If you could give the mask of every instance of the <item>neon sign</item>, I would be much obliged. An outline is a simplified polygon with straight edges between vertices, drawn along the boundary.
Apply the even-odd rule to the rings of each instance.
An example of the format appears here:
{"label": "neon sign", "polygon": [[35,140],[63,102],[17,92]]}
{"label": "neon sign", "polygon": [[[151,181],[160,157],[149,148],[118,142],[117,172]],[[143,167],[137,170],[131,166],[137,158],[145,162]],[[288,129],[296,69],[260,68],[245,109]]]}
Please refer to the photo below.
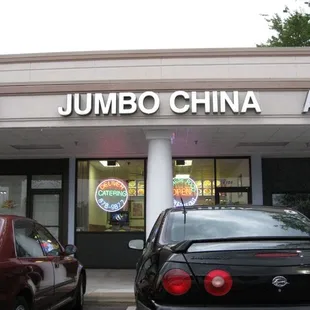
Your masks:
{"label": "neon sign", "polygon": [[173,191],[174,203],[174,207],[181,207],[182,203],[180,198],[182,197],[185,206],[191,206],[195,204],[198,198],[198,188],[195,182],[190,178],[173,178]]}
{"label": "neon sign", "polygon": [[101,182],[97,187],[95,193],[95,199],[98,206],[103,210],[107,212],[116,212],[122,209],[126,204],[128,200],[128,193],[127,184],[123,181],[119,179],[109,178],[111,179],[106,179]]}

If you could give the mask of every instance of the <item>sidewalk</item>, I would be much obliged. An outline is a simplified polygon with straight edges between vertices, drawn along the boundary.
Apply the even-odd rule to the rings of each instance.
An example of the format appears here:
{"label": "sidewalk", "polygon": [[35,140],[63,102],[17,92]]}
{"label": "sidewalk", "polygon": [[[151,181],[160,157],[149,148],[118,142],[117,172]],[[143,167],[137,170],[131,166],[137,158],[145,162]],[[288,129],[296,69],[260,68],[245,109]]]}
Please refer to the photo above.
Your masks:
{"label": "sidewalk", "polygon": [[85,297],[85,302],[100,302],[111,303],[115,302],[134,303],[134,284],[135,270],[93,269],[86,269],[87,277],[87,287]]}

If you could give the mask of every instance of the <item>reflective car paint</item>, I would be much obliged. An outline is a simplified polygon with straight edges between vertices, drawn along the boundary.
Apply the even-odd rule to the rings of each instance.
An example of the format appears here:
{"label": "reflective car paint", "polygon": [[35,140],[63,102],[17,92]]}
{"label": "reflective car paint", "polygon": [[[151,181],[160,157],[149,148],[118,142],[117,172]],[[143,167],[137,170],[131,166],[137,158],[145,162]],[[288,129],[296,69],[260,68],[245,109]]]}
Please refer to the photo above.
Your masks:
{"label": "reflective car paint", "polygon": [[[25,257],[17,258],[14,230],[14,222],[20,220],[35,223],[35,221],[23,217],[13,216],[0,216],[0,309],[12,309],[15,302],[16,296],[21,295],[39,310],[45,310],[58,304],[73,301],[74,296],[80,275],[84,270],[80,263],[73,257],[63,253],[60,257],[56,256],[30,257]],[[62,293],[57,297],[56,292],[55,279],[58,279],[58,284],[62,289]],[[61,268],[55,272],[55,262],[57,262]],[[71,279],[68,285],[68,279]]]}
{"label": "reflective car paint", "polygon": [[[152,309],[209,308],[242,307],[246,306],[250,308],[255,306],[259,308],[269,307],[281,307],[282,303],[287,306],[310,307],[310,299],[309,289],[310,275],[310,236],[304,233],[299,237],[293,238],[289,236],[273,240],[259,240],[259,235],[251,241],[242,240],[237,241],[213,240],[199,240],[192,244],[191,252],[183,246],[182,251],[182,241],[178,243],[160,243],[163,226],[170,212],[184,212],[168,209],[159,216],[154,235],[150,234],[137,265],[137,271],[135,281],[135,295],[137,302],[137,309]],[[206,274],[215,269],[220,269],[228,272],[232,275],[233,285],[230,292],[224,296],[213,296],[206,292],[204,281]],[[181,269],[187,272],[191,278],[191,289],[182,296],[173,296],[166,291],[162,282],[165,273],[174,268]],[[285,277],[287,284],[279,288],[275,284],[275,277]],[[310,230],[309,220],[305,218],[306,231]],[[269,208],[266,212],[271,212],[275,209]],[[284,214],[290,214],[285,209]],[[282,211],[278,209],[276,211],[281,213]],[[297,214],[293,210],[292,215]]]}

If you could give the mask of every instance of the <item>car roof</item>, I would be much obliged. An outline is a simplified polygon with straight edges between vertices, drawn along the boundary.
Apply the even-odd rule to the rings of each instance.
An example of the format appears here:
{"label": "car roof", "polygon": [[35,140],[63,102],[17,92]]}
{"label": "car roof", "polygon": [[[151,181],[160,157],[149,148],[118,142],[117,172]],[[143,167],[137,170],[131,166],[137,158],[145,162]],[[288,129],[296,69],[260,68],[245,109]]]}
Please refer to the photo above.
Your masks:
{"label": "car roof", "polygon": [[[211,210],[222,211],[228,210],[243,211],[249,210],[253,211],[262,212],[270,213],[268,212],[283,214],[287,214],[287,211],[290,210],[295,212],[299,212],[289,207],[276,206],[254,205],[242,205],[238,204],[240,205],[212,205],[214,206],[206,205],[198,205],[187,207],[186,208],[185,206],[185,210],[190,212],[199,210],[200,211],[206,211],[206,212]],[[183,212],[184,208],[182,207],[176,207],[178,208],[172,208],[166,210],[169,212]]]}

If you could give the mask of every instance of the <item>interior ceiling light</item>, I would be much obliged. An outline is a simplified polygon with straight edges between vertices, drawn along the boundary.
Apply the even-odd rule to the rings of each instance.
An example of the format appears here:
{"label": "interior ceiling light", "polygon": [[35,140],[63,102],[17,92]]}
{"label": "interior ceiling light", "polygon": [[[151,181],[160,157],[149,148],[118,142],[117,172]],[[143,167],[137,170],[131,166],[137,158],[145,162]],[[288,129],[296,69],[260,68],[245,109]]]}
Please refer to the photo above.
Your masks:
{"label": "interior ceiling light", "polygon": [[188,174],[178,174],[177,173],[176,178],[185,179],[190,177],[190,175]]}
{"label": "interior ceiling light", "polygon": [[39,144],[40,145],[34,144],[30,144],[28,145],[11,145],[12,148],[14,148],[18,150],[51,150],[62,149],[64,148],[60,145],[55,145]]}
{"label": "interior ceiling light", "polygon": [[192,166],[192,160],[176,160],[175,162],[175,166]]}
{"label": "interior ceiling light", "polygon": [[107,167],[120,167],[119,163],[117,161],[109,160],[107,161],[99,161],[102,166]]}
{"label": "interior ceiling light", "polygon": [[259,142],[255,143],[251,142],[241,142],[236,145],[236,147],[283,147],[289,144],[289,142]]}

